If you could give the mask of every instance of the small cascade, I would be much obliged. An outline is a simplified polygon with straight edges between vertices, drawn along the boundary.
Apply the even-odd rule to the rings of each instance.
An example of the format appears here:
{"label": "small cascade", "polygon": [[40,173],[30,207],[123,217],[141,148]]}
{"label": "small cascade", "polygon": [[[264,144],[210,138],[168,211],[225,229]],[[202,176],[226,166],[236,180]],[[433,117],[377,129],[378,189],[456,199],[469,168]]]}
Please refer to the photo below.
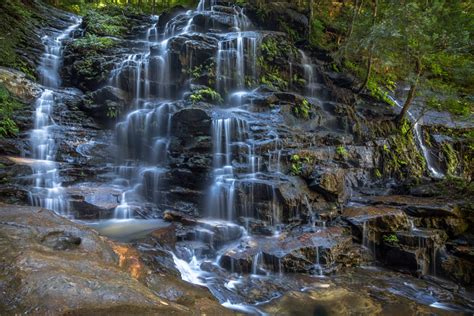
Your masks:
{"label": "small cascade", "polygon": [[[171,132],[171,118],[176,109],[173,104],[164,102],[154,105],[148,104],[147,108],[136,110],[127,115],[126,119],[122,122],[118,123],[116,127],[116,135],[117,143],[120,149],[120,155],[119,160],[121,164],[117,169],[118,176],[127,181],[129,187],[122,195],[119,206],[115,209],[114,217],[120,219],[133,217],[131,206],[130,196],[143,196],[156,203],[158,203],[160,199],[159,191],[161,182],[161,176],[165,170],[167,162],[167,154]],[[138,197],[133,200],[139,204],[140,200]]]}
{"label": "small cascade", "polygon": [[[237,179],[234,176],[234,170],[232,164],[232,154],[234,145],[243,143],[248,137],[248,126],[246,122],[240,119],[233,117],[228,118],[220,118],[213,120],[212,128],[214,167],[214,184],[211,189],[210,199],[210,203],[211,217],[226,219],[231,221],[236,218],[235,209],[235,187]],[[248,159],[251,159],[252,153],[249,152]]]}
{"label": "small cascade", "polygon": [[319,246],[315,245],[316,255],[316,259],[315,263],[314,268],[318,276],[323,276],[323,271],[322,267],[320,263],[320,259]]}
{"label": "small cascade", "polygon": [[228,33],[219,41],[217,54],[216,83],[216,90],[224,94],[235,90],[242,90],[249,86],[253,85],[257,79],[257,50],[259,38],[257,33],[253,32],[240,32],[234,33]]}
{"label": "small cascade", "polygon": [[[429,150],[425,144],[423,138],[422,123],[419,118],[418,120],[412,112],[408,111],[407,113],[409,118],[413,125],[413,129],[416,141],[425,159],[430,175],[436,178],[443,178],[444,176],[443,172],[437,167],[433,158],[433,153]],[[401,109],[404,107],[394,98],[390,96],[389,97],[394,103],[398,107]]]}
{"label": "small cascade", "polygon": [[52,118],[55,104],[55,96],[52,90],[61,86],[61,81],[59,73],[59,69],[63,60],[63,43],[81,23],[80,19],[73,18],[73,24],[56,36],[46,36],[42,39],[45,46],[45,52],[42,56],[39,68],[40,80],[43,85],[51,89],[45,89],[41,96],[35,103],[34,128],[31,132],[30,139],[32,150],[32,157],[35,161],[32,165],[33,188],[30,193],[30,200],[32,205],[39,206],[49,209],[61,214],[67,214],[68,210],[68,202],[64,190],[61,186],[57,163],[55,162],[57,145],[53,135],[53,131],[55,124]]}
{"label": "small cascade", "polygon": [[304,52],[304,51],[300,50],[301,57],[301,61],[304,69],[304,78],[306,82],[306,89],[305,93],[310,97],[315,97],[317,92],[317,90],[316,73],[315,66]]}
{"label": "small cascade", "polygon": [[131,214],[131,208],[127,201],[127,191],[126,191],[122,193],[120,200],[120,205],[117,206],[114,211],[114,218],[117,219],[128,219],[132,217]]}
{"label": "small cascade", "polygon": [[50,36],[44,36],[42,40],[45,47],[45,51],[41,58],[38,70],[41,84],[50,88],[57,88],[61,87],[61,79],[59,73],[59,69],[62,64],[63,58],[63,43],[73,32],[73,31],[79,27],[81,20],[73,17],[73,24],[57,36],[56,37]]}

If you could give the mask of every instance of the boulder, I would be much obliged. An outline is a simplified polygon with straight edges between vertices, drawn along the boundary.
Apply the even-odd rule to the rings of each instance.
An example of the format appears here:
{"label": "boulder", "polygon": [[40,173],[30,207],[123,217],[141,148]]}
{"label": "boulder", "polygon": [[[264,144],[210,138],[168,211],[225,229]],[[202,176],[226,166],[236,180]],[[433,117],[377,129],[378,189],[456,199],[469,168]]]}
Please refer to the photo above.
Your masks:
{"label": "boulder", "polygon": [[[0,269],[1,284],[0,310],[8,314],[26,313],[34,306],[35,313],[44,314],[82,314],[139,313],[145,315],[167,314],[226,313],[223,308],[201,289],[186,284],[174,275],[153,275],[153,271],[146,266],[138,251],[128,245],[115,243],[101,237],[93,230],[74,223],[56,215],[51,211],[39,208],[23,207],[0,204],[0,246],[2,254]],[[193,301],[180,300],[188,306],[176,303],[185,296],[193,297]],[[172,290],[176,295],[165,295]]]}
{"label": "boulder", "polygon": [[26,103],[32,102],[38,98],[41,94],[42,90],[39,85],[27,78],[24,73],[10,68],[0,67],[0,84],[4,85],[9,92],[15,97]]}
{"label": "boulder", "polygon": [[179,111],[174,114],[172,118],[172,132],[174,136],[182,138],[188,138],[191,134],[193,137],[204,136],[209,136],[211,129],[211,119],[209,115],[204,110],[197,108],[187,108]]}
{"label": "boulder", "polygon": [[327,200],[333,202],[343,202],[348,198],[348,194],[345,181],[346,173],[345,169],[337,168],[332,168],[318,167],[313,173],[310,178],[309,187],[314,190],[324,195]]}
{"label": "boulder", "polygon": [[82,110],[102,124],[107,126],[111,126],[116,123],[117,118],[120,114],[125,112],[127,103],[127,95],[121,90],[111,86],[106,86],[91,93],[89,93],[79,105],[80,109]]}

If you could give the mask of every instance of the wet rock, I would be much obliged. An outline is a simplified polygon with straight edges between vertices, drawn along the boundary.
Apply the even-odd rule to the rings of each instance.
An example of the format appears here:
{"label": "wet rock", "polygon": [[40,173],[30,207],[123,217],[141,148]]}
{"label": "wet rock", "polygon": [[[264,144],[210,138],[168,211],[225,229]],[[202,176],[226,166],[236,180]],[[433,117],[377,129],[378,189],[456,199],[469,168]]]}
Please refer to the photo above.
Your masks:
{"label": "wet rock", "polygon": [[472,258],[465,258],[447,253],[442,256],[440,264],[442,273],[446,275],[451,279],[466,285],[470,285],[474,284],[474,264]]}
{"label": "wet rock", "polygon": [[167,23],[178,15],[187,11],[184,7],[178,5],[173,7],[172,8],[165,11],[161,14],[159,19],[157,22],[157,26],[160,33],[164,32],[165,27]]}
{"label": "wet rock", "polygon": [[165,211],[163,215],[163,219],[167,221],[174,222],[179,222],[185,225],[195,225],[197,222],[197,220],[184,213],[176,211]]}
{"label": "wet rock", "polygon": [[284,233],[280,236],[276,237],[254,237],[248,240],[244,240],[240,245],[227,251],[222,257],[220,262],[223,267],[233,272],[239,272],[250,273],[255,267],[260,266],[265,269],[277,272],[287,271],[288,272],[306,272],[313,271],[315,268],[327,273],[338,269],[339,264],[339,260],[344,253],[349,249],[352,243],[350,236],[345,234],[343,229],[336,227],[324,228],[315,232],[299,233]]}
{"label": "wet rock", "polygon": [[314,190],[324,195],[328,201],[339,202],[344,202],[347,198],[347,192],[345,179],[346,175],[346,171],[344,169],[336,168],[326,168],[318,167],[313,173],[310,178],[310,182],[309,187]]}
{"label": "wet rock", "polygon": [[173,248],[175,245],[177,240],[176,235],[176,229],[175,225],[172,224],[172,225],[154,230],[150,235],[153,238],[163,245],[166,245]]}
{"label": "wet rock", "polygon": [[366,202],[376,205],[380,205],[395,206],[401,209],[408,215],[414,217],[417,226],[421,227],[437,229],[444,229],[451,236],[455,236],[461,234],[467,230],[469,226],[469,222],[466,217],[465,213],[461,211],[460,205],[445,198],[402,196],[404,195],[393,195],[391,196],[380,196],[365,198]]}
{"label": "wet rock", "polygon": [[376,314],[381,313],[383,305],[375,300],[369,295],[362,296],[359,292],[348,289],[335,287],[324,282],[321,287],[307,292],[300,292],[296,291],[287,293],[280,298],[265,305],[264,310],[270,314],[277,314],[286,313],[294,315],[321,315],[344,314],[358,313],[363,314]]}
{"label": "wet rock", "polygon": [[82,110],[102,124],[106,126],[111,126],[116,123],[117,117],[126,110],[127,100],[126,94],[121,90],[117,88],[109,86],[106,86],[87,95],[86,97],[80,105],[80,109]]}
{"label": "wet rock", "polygon": [[384,232],[394,232],[402,230],[408,230],[409,226],[408,219],[405,213],[400,209],[392,207],[381,207],[364,206],[360,207],[354,207],[344,208],[343,212],[341,216],[352,224],[361,229],[364,224],[366,224],[366,229],[370,229],[371,231]]}
{"label": "wet rock", "polygon": [[201,136],[205,136],[209,135],[211,127],[211,119],[207,113],[204,110],[196,108],[189,108],[178,111],[174,114],[172,118],[172,126],[173,134],[177,137],[189,137],[189,135],[193,135],[195,137]]}

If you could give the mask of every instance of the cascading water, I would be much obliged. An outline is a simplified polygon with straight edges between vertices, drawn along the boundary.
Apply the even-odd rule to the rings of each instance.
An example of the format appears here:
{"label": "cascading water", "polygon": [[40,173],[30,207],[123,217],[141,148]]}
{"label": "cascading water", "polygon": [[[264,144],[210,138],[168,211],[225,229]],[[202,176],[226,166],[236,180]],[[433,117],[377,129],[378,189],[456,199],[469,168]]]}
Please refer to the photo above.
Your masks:
{"label": "cascading water", "polygon": [[43,85],[49,89],[45,89],[40,98],[36,101],[34,119],[34,128],[31,132],[32,157],[34,161],[32,165],[33,177],[33,188],[30,193],[30,200],[33,205],[47,208],[61,214],[67,214],[68,210],[68,203],[61,185],[57,164],[55,161],[56,148],[56,144],[52,133],[55,125],[52,116],[55,104],[55,97],[53,89],[61,87],[61,80],[59,74],[59,68],[61,67],[63,54],[63,43],[73,32],[80,24],[80,19],[73,18],[74,24],[69,27],[57,36],[46,36],[42,39],[45,46],[45,52],[42,57],[39,68],[40,80]]}
{"label": "cascading water", "polygon": [[[413,125],[413,129],[416,141],[425,159],[427,167],[431,175],[436,178],[443,178],[444,176],[443,172],[437,168],[434,162],[432,157],[432,153],[426,146],[423,139],[422,122],[414,116],[414,115],[411,111],[407,111],[408,118],[409,118]],[[389,97],[394,103],[394,104],[401,109],[404,107],[394,98],[390,96]]]}
{"label": "cascading water", "polygon": [[[228,98],[234,108],[212,110],[211,136],[213,147],[213,161],[212,180],[205,209],[201,212],[208,217],[200,220],[189,236],[193,242],[180,244],[173,259],[184,280],[207,287],[225,306],[253,313],[259,312],[254,308],[250,308],[230,289],[223,289],[210,280],[209,272],[202,269],[204,262],[220,268],[225,252],[242,244],[257,242],[246,230],[234,223],[245,218],[247,223],[257,220],[268,223],[266,229],[270,241],[278,240],[282,212],[277,188],[285,176],[281,171],[282,142],[276,129],[269,124],[275,119],[267,114],[259,114],[248,111],[247,97],[254,92],[244,90],[258,83],[257,57],[261,34],[251,30],[252,24],[239,7],[223,7],[212,1],[201,0],[196,11],[187,11],[169,20],[161,31],[157,32],[157,17],[139,42],[141,49],[127,56],[113,69],[110,81],[112,85],[129,93],[133,98],[134,109],[116,127],[117,142],[120,152],[117,172],[120,178],[119,183],[125,183],[119,206],[115,209],[114,218],[121,219],[133,217],[141,198],[159,205],[166,204],[160,193],[161,178],[168,168],[168,158],[171,133],[172,117],[180,108],[180,103],[171,100],[181,97],[173,84],[178,73],[169,65],[173,64],[171,50],[176,50],[177,43],[193,42],[206,36],[217,45],[214,61],[216,90]],[[278,273],[281,277],[285,268],[281,255],[268,261],[260,250],[254,254],[253,263],[248,272],[254,277],[270,277],[271,273]],[[194,24],[197,16],[201,19],[210,19],[214,16],[222,17],[231,22],[225,30],[214,30],[204,35],[202,25]],[[192,54],[180,47],[180,58],[189,62],[181,72],[192,69]],[[252,134],[255,129],[266,136],[257,138]],[[314,74],[308,72],[308,81],[312,80]],[[186,90],[187,86],[181,86],[182,91]],[[234,268],[234,261],[229,263]]]}
{"label": "cascading water", "polygon": [[304,52],[305,51],[300,50],[300,52],[302,59],[302,64],[304,68],[304,73],[306,84],[306,89],[305,93],[310,97],[312,97],[316,96],[317,88],[317,84],[315,80],[315,67],[312,63],[310,59],[308,57]]}

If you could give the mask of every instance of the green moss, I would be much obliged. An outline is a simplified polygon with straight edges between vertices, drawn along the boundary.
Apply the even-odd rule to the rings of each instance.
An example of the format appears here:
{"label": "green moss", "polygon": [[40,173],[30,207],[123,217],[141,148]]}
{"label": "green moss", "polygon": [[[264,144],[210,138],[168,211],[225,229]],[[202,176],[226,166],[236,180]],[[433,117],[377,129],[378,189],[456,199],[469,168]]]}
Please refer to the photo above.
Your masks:
{"label": "green moss", "polygon": [[447,175],[451,176],[455,175],[459,165],[459,160],[456,152],[453,147],[450,143],[443,143],[442,146],[442,151],[446,161],[447,169]]}
{"label": "green moss", "polygon": [[383,175],[387,177],[392,177],[400,179],[412,178],[413,179],[418,179],[422,177],[426,170],[426,162],[423,156],[417,147],[413,133],[412,126],[408,120],[404,120],[400,128],[394,127],[391,130],[389,134],[385,135],[388,143],[380,146],[381,164],[380,169]]}
{"label": "green moss", "polygon": [[260,47],[260,55],[257,62],[259,70],[260,76],[259,80],[261,84],[264,84],[276,90],[284,91],[288,89],[292,80],[292,75],[288,72],[287,61],[294,58],[297,54],[297,49],[283,36],[277,38],[269,36],[264,38]]}
{"label": "green moss", "polygon": [[263,74],[260,79],[260,83],[268,86],[276,90],[287,90],[289,85],[288,83],[283,77],[280,71],[277,67],[273,66],[269,66],[268,64],[260,63],[262,69],[264,69]]}
{"label": "green moss", "polygon": [[43,21],[44,17],[39,16],[37,7],[39,4],[34,2],[30,3],[17,0],[9,0],[7,1],[0,1],[0,65],[16,69],[25,73],[30,79],[34,79],[36,71],[35,66],[30,62],[26,56],[18,54],[18,51],[23,49],[28,46],[31,41],[36,35],[32,29]]}
{"label": "green moss", "polygon": [[193,92],[189,98],[193,104],[204,101],[205,102],[220,103],[224,102],[220,94],[216,91],[211,88],[204,88],[206,89],[201,89]]}
{"label": "green moss", "polygon": [[296,117],[301,118],[306,120],[310,118],[310,115],[311,105],[307,99],[303,99],[302,101],[297,103],[293,105],[292,110],[293,113]]}
{"label": "green moss", "polygon": [[12,117],[15,111],[22,108],[22,104],[18,101],[14,99],[7,89],[2,85],[0,85],[0,137],[12,136],[18,133],[18,127]]}

